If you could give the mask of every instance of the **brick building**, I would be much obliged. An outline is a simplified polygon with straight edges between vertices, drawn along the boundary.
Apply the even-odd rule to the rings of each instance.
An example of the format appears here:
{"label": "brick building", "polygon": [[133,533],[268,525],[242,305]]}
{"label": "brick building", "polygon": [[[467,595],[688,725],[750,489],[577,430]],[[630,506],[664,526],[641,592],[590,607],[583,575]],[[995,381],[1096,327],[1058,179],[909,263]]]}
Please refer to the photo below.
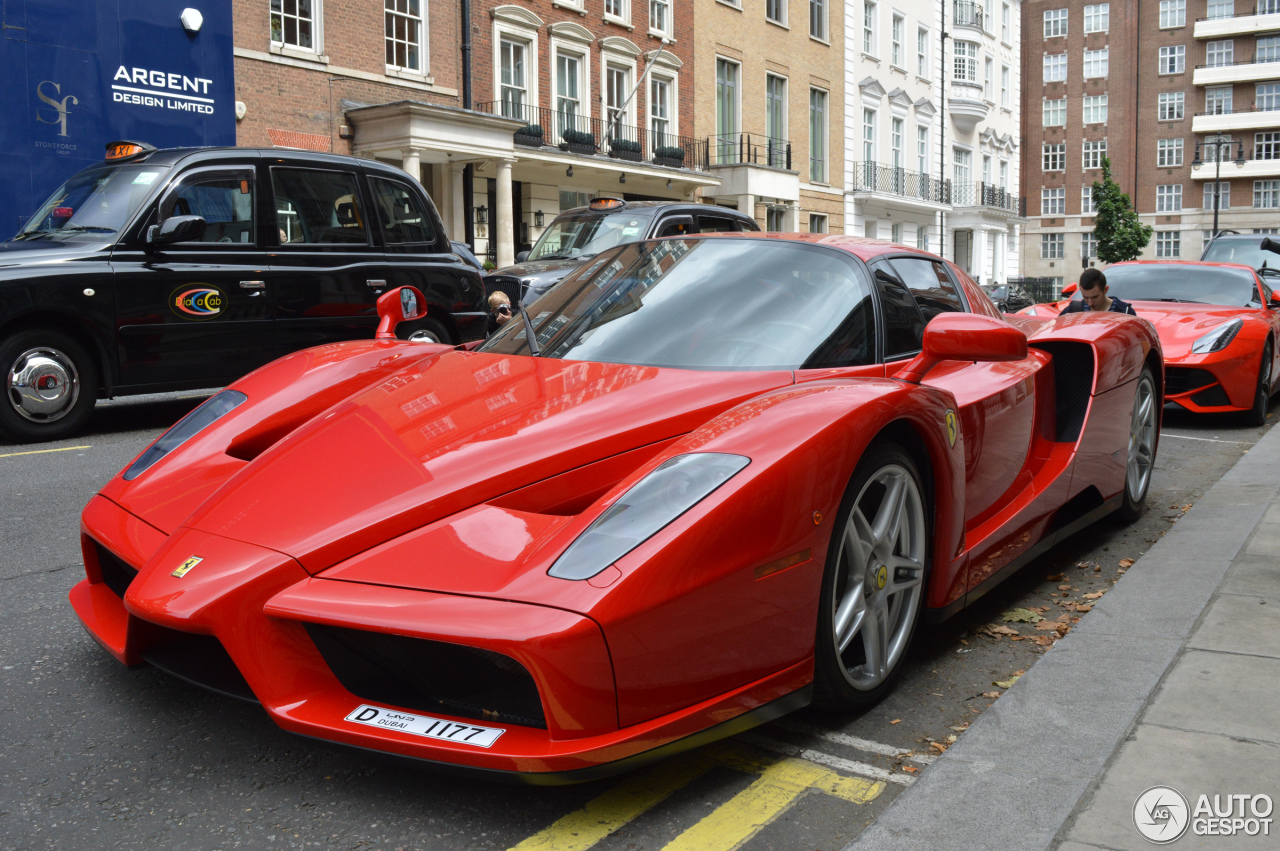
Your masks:
{"label": "brick building", "polygon": [[1280,2],[1276,0],[1137,0],[1096,4],[1085,0],[1026,0],[1024,18],[1023,170],[1030,221],[1024,236],[1024,273],[1055,278],[1058,285],[1077,279],[1084,257],[1095,256],[1090,187],[1100,176],[1101,155],[1110,157],[1114,177],[1154,233],[1144,258],[1197,259],[1213,228],[1215,184],[1218,175],[1219,228],[1272,233],[1280,223]]}

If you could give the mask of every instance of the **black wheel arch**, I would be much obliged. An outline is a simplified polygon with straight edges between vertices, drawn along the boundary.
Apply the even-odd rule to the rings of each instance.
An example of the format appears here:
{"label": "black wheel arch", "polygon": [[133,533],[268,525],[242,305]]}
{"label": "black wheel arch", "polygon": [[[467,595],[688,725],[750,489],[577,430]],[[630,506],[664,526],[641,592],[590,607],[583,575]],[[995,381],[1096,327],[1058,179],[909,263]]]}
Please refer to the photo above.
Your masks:
{"label": "black wheel arch", "polygon": [[30,311],[17,315],[0,325],[0,341],[13,334],[34,329],[45,328],[58,331],[72,337],[96,357],[100,384],[96,391],[98,399],[112,397],[117,377],[117,365],[110,353],[111,349],[98,331],[89,323],[78,317],[59,311],[45,309]]}

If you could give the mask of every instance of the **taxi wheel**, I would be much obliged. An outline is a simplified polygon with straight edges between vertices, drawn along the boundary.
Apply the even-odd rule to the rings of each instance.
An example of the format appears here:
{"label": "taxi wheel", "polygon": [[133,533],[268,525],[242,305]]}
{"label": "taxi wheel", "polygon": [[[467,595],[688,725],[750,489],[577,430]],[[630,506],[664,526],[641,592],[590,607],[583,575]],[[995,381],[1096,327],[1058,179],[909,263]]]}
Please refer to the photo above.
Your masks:
{"label": "taxi wheel", "polygon": [[439,321],[431,317],[427,317],[417,321],[402,323],[397,328],[397,336],[403,339],[415,342],[452,344],[453,340],[446,327]]}
{"label": "taxi wheel", "polygon": [[853,710],[871,706],[884,697],[899,676],[920,616],[925,590],[929,552],[928,511],[920,476],[910,456],[894,443],[877,443],[867,450],[854,473],[833,524],[821,594],[815,652],[815,704],[828,709]]}
{"label": "taxi wheel", "polygon": [[34,329],[13,334],[0,341],[0,378],[4,397],[0,402],[0,433],[19,442],[47,441],[67,437],[85,426],[95,403],[98,386],[98,367],[83,346],[66,334],[50,329]]}
{"label": "taxi wheel", "polygon": [[1264,347],[1261,358],[1258,380],[1255,390],[1255,398],[1253,407],[1246,415],[1246,424],[1252,426],[1264,426],[1268,411],[1270,396],[1269,367],[1272,356],[1272,344],[1268,341]]}

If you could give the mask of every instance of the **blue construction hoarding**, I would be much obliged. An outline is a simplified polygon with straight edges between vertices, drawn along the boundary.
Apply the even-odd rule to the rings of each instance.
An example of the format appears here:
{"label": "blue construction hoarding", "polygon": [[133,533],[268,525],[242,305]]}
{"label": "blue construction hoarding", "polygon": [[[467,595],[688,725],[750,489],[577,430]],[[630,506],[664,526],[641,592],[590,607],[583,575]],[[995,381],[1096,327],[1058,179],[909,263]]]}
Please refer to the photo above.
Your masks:
{"label": "blue construction hoarding", "polygon": [[69,175],[103,159],[107,142],[128,138],[162,147],[236,144],[231,0],[3,0],[3,38],[0,42],[0,239],[8,238]]}

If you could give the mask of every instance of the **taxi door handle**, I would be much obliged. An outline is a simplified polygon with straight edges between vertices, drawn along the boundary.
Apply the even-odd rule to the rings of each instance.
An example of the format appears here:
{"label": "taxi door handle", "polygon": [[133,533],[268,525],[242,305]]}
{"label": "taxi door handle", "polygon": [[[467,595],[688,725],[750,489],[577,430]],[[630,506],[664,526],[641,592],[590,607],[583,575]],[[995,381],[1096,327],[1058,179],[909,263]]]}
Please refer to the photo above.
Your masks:
{"label": "taxi door handle", "polygon": [[241,281],[239,285],[241,289],[250,290],[264,290],[266,285],[264,281],[258,280],[251,280],[249,281]]}
{"label": "taxi door handle", "polygon": [[385,279],[367,279],[366,283],[368,287],[376,289],[386,288],[387,284]]}

